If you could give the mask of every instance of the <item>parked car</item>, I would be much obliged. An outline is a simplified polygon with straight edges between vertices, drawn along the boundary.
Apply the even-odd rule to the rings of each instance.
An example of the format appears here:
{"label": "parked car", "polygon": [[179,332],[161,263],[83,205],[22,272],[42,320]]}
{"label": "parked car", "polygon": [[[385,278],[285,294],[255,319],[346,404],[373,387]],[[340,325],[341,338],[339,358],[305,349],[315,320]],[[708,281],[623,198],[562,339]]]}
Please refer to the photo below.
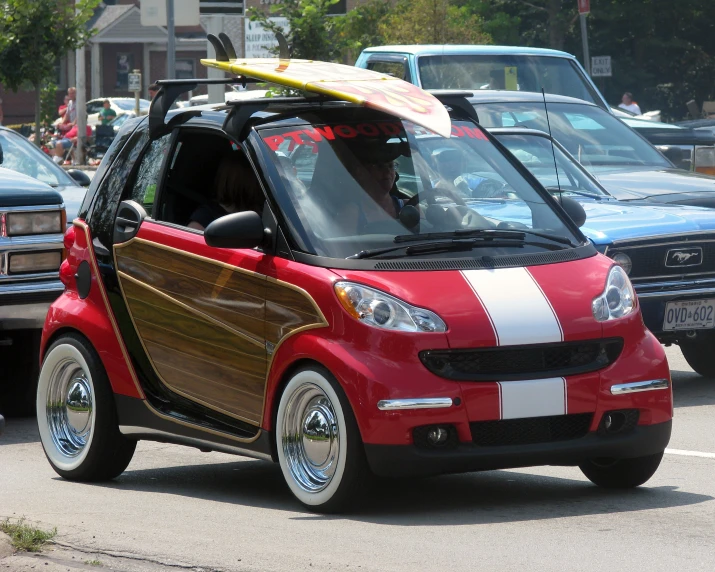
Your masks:
{"label": "parked car", "polygon": [[[127,113],[134,113],[136,108],[136,103],[134,98],[124,97],[110,97],[106,98],[100,98],[91,100],[86,103],[87,117],[87,124],[93,127],[102,123],[99,115],[105,100],[109,100],[111,109],[113,109],[117,115],[119,117]],[[146,99],[139,99],[139,111],[140,115],[148,113],[150,107],[151,101]]]}
{"label": "parked car", "polygon": [[[685,358],[694,370],[705,376],[715,376],[715,358],[712,351],[715,329],[715,281],[702,281],[709,260],[701,258],[698,263],[691,254],[695,252],[708,254],[715,231],[715,211],[704,208],[617,201],[556,141],[552,140],[547,133],[519,128],[503,128],[490,130],[537,178],[555,196],[570,196],[583,206],[588,219],[581,229],[600,251],[622,266],[634,285],[646,326],[663,343],[678,343]],[[554,165],[555,161],[558,165],[558,178]]]}
{"label": "parked car", "polygon": [[[245,89],[238,89],[232,86],[230,87],[232,88],[224,93],[224,99],[225,103],[242,100],[262,98],[266,96],[269,90],[257,89],[253,89],[249,90]],[[188,106],[191,107],[208,104],[208,94],[204,94],[191,97],[188,101]]]}
{"label": "parked car", "polygon": [[[105,159],[66,241],[69,253],[61,272],[67,291],[51,308],[44,329],[37,418],[42,445],[55,472],[68,479],[99,480],[115,477],[127,467],[139,439],[161,440],[277,461],[295,498],[313,510],[334,511],[357,499],[366,475],[420,475],[545,464],[576,465],[597,485],[630,488],[645,482],[656,470],[671,433],[672,397],[664,349],[644,326],[635,293],[623,269],[598,252],[563,210],[582,207],[565,197],[561,207],[530,173],[475,122],[454,115],[453,136],[439,141],[460,158],[504,179],[531,210],[529,225],[512,228],[514,211],[495,209],[487,218],[461,202],[445,178],[423,159],[420,124],[351,103],[314,98],[256,100],[204,110],[199,118],[192,109],[170,112],[164,122],[144,119]],[[218,218],[201,231],[187,226],[197,208],[213,198],[210,182],[224,159],[252,164],[241,176],[245,188],[260,188],[259,212],[243,211]],[[417,192],[393,219],[369,199],[365,170],[392,171],[397,156],[400,180],[416,185]],[[311,149],[313,176],[307,186],[299,180],[277,152],[286,139]],[[165,110],[170,102],[162,93],[154,103]]]}
{"label": "parked car", "polygon": [[548,93],[572,97],[588,101],[610,111],[610,107],[573,54],[557,50],[511,46],[469,45],[398,45],[366,48],[357,59],[355,66],[390,74],[428,90],[444,89],[459,90],[497,89],[526,92],[541,92],[542,88]]}
{"label": "parked car", "polygon": [[72,221],[76,216],[90,180],[86,173],[78,169],[70,169],[66,171],[55,163],[31,142],[13,130],[0,126],[0,146],[3,152],[3,158],[2,167],[15,171],[38,180],[60,192],[66,209],[68,222]]}
{"label": "parked car", "polygon": [[541,94],[519,92],[475,91],[469,98],[478,116],[480,124],[488,128],[516,126],[548,131],[550,126],[552,135],[618,200],[647,200],[653,202],[715,208],[715,177],[678,169],[644,138],[611,114],[592,104],[571,98],[551,95],[546,96],[549,120],[547,124],[544,102]]}
{"label": "parked car", "polygon": [[[63,256],[63,234],[65,227],[65,215],[62,196],[46,184],[8,169],[0,167],[0,364],[0,414],[25,415],[34,412],[39,360],[39,348],[41,332],[50,303],[56,300],[64,288],[58,277],[58,272]],[[0,164],[4,156],[0,150]]]}
{"label": "parked car", "polygon": [[362,52],[355,66],[391,74],[426,89],[463,89],[467,90],[494,89],[512,91],[541,93],[542,88],[548,93],[572,97],[590,102],[617,116],[655,145],[679,168],[715,175],[715,135],[705,130],[692,130],[654,122],[652,115],[642,114],[639,119],[624,110],[610,106],[573,55],[559,51],[546,49],[502,46],[456,45],[429,45],[425,46],[384,46],[368,48]]}

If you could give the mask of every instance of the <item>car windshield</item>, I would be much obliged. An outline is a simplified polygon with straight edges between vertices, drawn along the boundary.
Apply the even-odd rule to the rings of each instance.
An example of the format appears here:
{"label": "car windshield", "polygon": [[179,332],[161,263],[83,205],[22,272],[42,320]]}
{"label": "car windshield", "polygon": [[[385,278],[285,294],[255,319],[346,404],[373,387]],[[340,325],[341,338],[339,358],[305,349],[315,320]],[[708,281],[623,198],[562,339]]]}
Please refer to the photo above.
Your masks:
{"label": "car windshield", "polygon": [[[336,258],[346,258],[365,251],[388,248],[404,240],[420,240],[436,233],[469,233],[482,230],[519,229],[552,235],[567,245],[580,241],[554,211],[550,203],[489,140],[482,130],[473,123],[453,121],[452,138],[444,138],[412,123],[356,110],[347,122],[343,111],[338,121],[331,121],[332,113],[308,114],[263,127],[259,132],[280,177],[274,184],[276,199],[291,230],[297,248],[307,253]],[[496,246],[488,254],[542,251],[545,247],[516,243]],[[385,257],[406,256],[405,252],[395,249]],[[485,249],[480,247],[479,255],[485,254]],[[451,256],[441,251],[439,256]]]}
{"label": "car windshield", "polygon": [[548,93],[570,96],[601,105],[601,100],[572,61],[567,58],[550,56],[512,55],[471,54],[469,55],[440,55],[419,57],[418,62],[423,89],[497,89],[517,91],[541,92],[542,88]]}
{"label": "car windshield", "polygon": [[[573,158],[564,153],[558,145],[552,146],[550,140],[544,136],[535,134],[511,133],[497,133],[496,137],[549,191],[559,190],[565,194],[571,193],[579,196],[590,195],[597,197],[609,196],[583,169]],[[555,161],[558,168],[558,179],[554,167]]]}
{"label": "car windshield", "polygon": [[[556,103],[548,103],[548,111],[551,134],[587,169],[599,167],[646,166],[651,167],[668,168],[673,167],[658,151],[621,121],[602,109],[591,105]],[[543,102],[478,103],[474,105],[479,117],[480,124],[486,127],[524,127],[549,132]]]}
{"label": "car windshield", "polygon": [[[122,110],[127,111],[131,111],[135,109],[135,101],[127,99],[125,100],[115,99],[112,103]],[[140,110],[148,110],[150,106],[150,101],[142,99],[140,99]]]}
{"label": "car windshield", "polygon": [[13,131],[0,130],[0,143],[3,153],[3,161],[1,166],[18,172],[41,181],[54,187],[75,184],[74,180],[60,167],[53,163],[51,159],[28,140]]}

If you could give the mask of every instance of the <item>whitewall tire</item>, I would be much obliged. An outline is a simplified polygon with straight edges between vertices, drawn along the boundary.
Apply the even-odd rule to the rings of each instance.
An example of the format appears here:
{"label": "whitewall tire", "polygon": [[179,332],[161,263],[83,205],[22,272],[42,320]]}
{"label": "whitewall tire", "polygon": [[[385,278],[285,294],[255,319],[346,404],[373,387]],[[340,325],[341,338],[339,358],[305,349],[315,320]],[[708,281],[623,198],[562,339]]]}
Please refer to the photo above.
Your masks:
{"label": "whitewall tire", "polygon": [[47,350],[40,372],[36,399],[37,419],[41,442],[47,458],[55,471],[66,479],[91,481],[111,479],[122,473],[131,459],[137,442],[125,439],[119,432],[113,396],[105,370],[94,349],[83,337],[76,334],[65,334],[57,339]]}
{"label": "whitewall tire", "polygon": [[369,475],[357,424],[348,400],[335,378],[321,366],[301,368],[291,376],[281,396],[276,419],[276,440],[279,463],[285,479],[292,492],[299,501],[312,510],[323,512],[334,512],[342,509],[357,498]]}

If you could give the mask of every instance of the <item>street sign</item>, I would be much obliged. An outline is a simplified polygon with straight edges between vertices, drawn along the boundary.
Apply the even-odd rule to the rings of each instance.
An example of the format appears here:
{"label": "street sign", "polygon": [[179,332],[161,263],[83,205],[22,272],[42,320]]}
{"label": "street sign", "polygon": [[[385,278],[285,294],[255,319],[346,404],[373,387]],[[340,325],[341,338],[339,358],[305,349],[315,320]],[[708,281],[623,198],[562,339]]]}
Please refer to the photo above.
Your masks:
{"label": "street sign", "polygon": [[203,14],[238,15],[243,15],[244,9],[244,2],[241,0],[200,0],[200,13]]}
{"label": "street sign", "polygon": [[[249,18],[245,18],[245,32],[244,36],[245,42],[245,58],[261,58],[276,57],[268,50],[279,45],[274,34],[264,29],[262,25],[258,22],[251,21]],[[284,34],[288,34],[289,28],[287,18],[281,17],[273,17],[268,19],[283,28]]]}
{"label": "street sign", "polygon": [[128,91],[137,92],[141,92],[141,74],[139,70],[135,70],[128,74]]}
{"label": "street sign", "polygon": [[578,6],[579,14],[589,14],[590,12],[590,0],[578,0]]}
{"label": "street sign", "polygon": [[[142,0],[141,5],[141,26],[167,26],[167,0]],[[199,7],[199,0],[173,0],[174,6],[174,26],[195,26],[200,24]]]}
{"label": "street sign", "polygon": [[612,77],[611,56],[595,56],[591,58],[591,77]]}

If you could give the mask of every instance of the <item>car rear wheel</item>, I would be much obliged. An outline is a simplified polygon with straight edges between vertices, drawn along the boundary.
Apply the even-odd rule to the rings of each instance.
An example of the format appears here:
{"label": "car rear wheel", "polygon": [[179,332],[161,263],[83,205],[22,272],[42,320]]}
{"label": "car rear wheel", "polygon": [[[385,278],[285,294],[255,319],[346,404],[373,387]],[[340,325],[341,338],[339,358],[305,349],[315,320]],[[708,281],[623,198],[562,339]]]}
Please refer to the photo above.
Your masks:
{"label": "car rear wheel", "polygon": [[663,456],[663,451],[657,454],[641,457],[628,459],[608,460],[594,459],[578,466],[589,480],[595,484],[604,488],[621,489],[638,487],[646,482],[651,478],[658,468]]}
{"label": "car rear wheel", "polygon": [[276,434],[279,463],[287,484],[297,499],[307,507],[317,512],[335,512],[345,508],[358,499],[369,475],[363,446],[351,407],[341,387],[331,374],[323,368],[316,366],[299,369],[288,382],[280,398],[276,422]]}
{"label": "car rear wheel", "polygon": [[692,369],[699,374],[705,377],[715,377],[715,335],[711,332],[700,332],[695,340],[691,341],[684,341],[680,343],[681,351],[685,359]]}
{"label": "car rear wheel", "polygon": [[128,440],[119,432],[115,405],[111,388],[106,372],[95,350],[83,337],[75,334],[67,334],[58,338],[47,351],[40,371],[36,403],[38,425],[42,444],[47,458],[55,471],[65,479],[83,481],[98,481],[112,479],[123,472],[131,460],[136,446],[136,441]]}

